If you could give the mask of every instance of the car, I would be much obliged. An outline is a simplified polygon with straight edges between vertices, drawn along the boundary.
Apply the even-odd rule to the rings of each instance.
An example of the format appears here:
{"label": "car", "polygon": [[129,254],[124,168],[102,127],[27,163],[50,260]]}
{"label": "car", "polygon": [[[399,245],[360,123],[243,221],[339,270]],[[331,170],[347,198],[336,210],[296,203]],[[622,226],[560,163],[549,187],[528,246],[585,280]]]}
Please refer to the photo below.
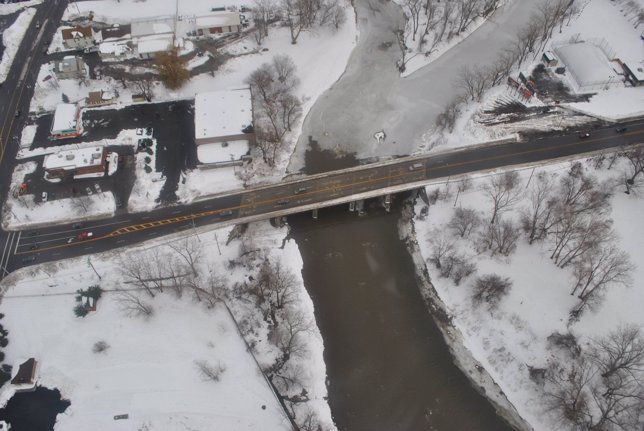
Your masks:
{"label": "car", "polygon": [[117,208],[121,208],[123,206],[121,198],[118,196],[116,196],[115,199],[115,204]]}
{"label": "car", "polygon": [[40,22],[37,22],[36,25],[36,29],[40,29],[41,25]]}
{"label": "car", "polygon": [[100,194],[102,191],[98,183],[95,183],[94,186],[95,191]]}
{"label": "car", "polygon": [[304,193],[308,191],[308,187],[300,187],[296,189],[295,188],[294,194],[299,194]]}
{"label": "car", "polygon": [[33,243],[30,247],[30,250],[35,250],[39,248],[39,245],[37,243]]}
{"label": "car", "polygon": [[43,191],[41,196],[42,202],[47,202],[48,198],[48,192],[44,191]]}
{"label": "car", "polygon": [[590,137],[590,133],[586,132],[583,132],[578,135],[579,137],[579,139],[585,139]]}
{"label": "car", "polygon": [[15,113],[15,117],[17,118],[21,116],[21,110],[19,109],[17,109]]}
{"label": "car", "polygon": [[623,126],[618,126],[615,128],[615,132],[618,133],[622,133],[626,131],[627,131],[627,127]]}
{"label": "car", "polygon": [[87,240],[92,238],[93,236],[93,232],[89,231],[82,231],[77,237],[78,240]]}
{"label": "car", "polygon": [[77,222],[72,225],[72,229],[79,229],[83,227],[83,223]]}
{"label": "car", "polygon": [[86,189],[85,189],[87,193],[88,197],[89,196],[93,195],[93,193],[90,187],[86,187]]}
{"label": "car", "polygon": [[413,171],[419,169],[423,167],[423,163],[419,162],[413,164],[412,165],[408,167],[409,171]]}
{"label": "car", "polygon": [[31,237],[39,235],[37,231],[31,231],[27,233],[27,236]]}
{"label": "car", "polygon": [[284,199],[282,200],[278,200],[276,203],[276,205],[281,206],[286,205],[290,202],[289,201],[288,199]]}
{"label": "car", "polygon": [[31,263],[35,261],[36,260],[36,256],[32,256],[34,255],[30,256],[29,256],[22,258],[21,262],[27,264],[27,263]]}

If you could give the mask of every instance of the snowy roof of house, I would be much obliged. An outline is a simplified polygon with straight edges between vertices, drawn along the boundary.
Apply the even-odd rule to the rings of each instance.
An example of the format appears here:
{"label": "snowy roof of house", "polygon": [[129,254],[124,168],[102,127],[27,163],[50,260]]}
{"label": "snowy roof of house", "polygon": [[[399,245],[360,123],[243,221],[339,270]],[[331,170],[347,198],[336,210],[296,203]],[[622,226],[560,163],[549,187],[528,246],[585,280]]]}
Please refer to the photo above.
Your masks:
{"label": "snowy roof of house", "polygon": [[56,62],[56,67],[59,72],[76,71],[80,70],[82,66],[82,60],[73,56],[66,56],[60,61]]}
{"label": "snowy roof of house", "polygon": [[241,22],[239,13],[235,12],[222,12],[218,13],[214,13],[209,15],[199,16],[196,19],[196,24],[197,28],[209,28],[214,27],[235,26],[239,26]]}
{"label": "snowy roof of house", "polygon": [[156,35],[147,37],[143,37],[139,38],[137,48],[139,54],[149,53],[153,53],[165,51],[172,47],[172,34],[168,34],[164,35]]}
{"label": "snowy roof of house", "polygon": [[121,40],[117,41],[110,41],[104,42],[99,45],[99,49],[101,54],[112,54],[116,56],[119,56],[127,52],[131,51],[131,49],[128,45],[128,41]]}
{"label": "snowy roof of house", "polygon": [[243,133],[242,130],[252,124],[252,112],[251,93],[249,88],[207,92],[197,94],[195,98],[195,135],[196,139],[201,139],[239,135]]}
{"label": "snowy roof of house", "polygon": [[639,81],[644,81],[644,62],[640,59],[639,61],[633,58],[627,58],[622,61],[637,79]]}
{"label": "snowy roof of house", "polygon": [[103,164],[103,154],[106,147],[100,146],[96,147],[69,150],[65,150],[52,154],[46,156],[43,163],[43,169],[57,169],[72,170],[81,167],[97,166]]}
{"label": "snowy roof of house", "polygon": [[240,160],[244,155],[248,154],[250,147],[249,140],[237,140],[237,141],[210,143],[197,146],[197,150],[198,160],[202,163],[206,164],[227,162]]}
{"label": "snowy roof of house", "polygon": [[140,21],[136,22],[132,22],[130,27],[132,36],[135,37],[151,35],[157,35],[162,34],[173,33],[172,26],[167,22],[159,21],[156,22],[152,21]]}
{"label": "snowy roof of house", "polygon": [[53,133],[60,131],[72,130],[76,128],[77,118],[77,106],[74,104],[58,104],[55,110],[54,117],[51,129]]}
{"label": "snowy roof of house", "polygon": [[65,40],[79,38],[87,38],[92,37],[92,27],[86,27],[76,26],[78,27],[61,29],[63,39]]}

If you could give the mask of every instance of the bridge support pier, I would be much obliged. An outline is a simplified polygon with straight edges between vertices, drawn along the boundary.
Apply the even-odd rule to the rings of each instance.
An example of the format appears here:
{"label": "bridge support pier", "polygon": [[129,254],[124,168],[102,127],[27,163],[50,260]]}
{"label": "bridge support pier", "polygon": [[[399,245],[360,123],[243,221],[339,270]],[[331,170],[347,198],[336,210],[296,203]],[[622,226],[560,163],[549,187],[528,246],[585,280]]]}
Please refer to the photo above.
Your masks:
{"label": "bridge support pier", "polygon": [[363,200],[359,200],[357,201],[356,202],[356,208],[358,212],[358,216],[364,216],[366,213],[364,209],[364,205],[365,201]]}
{"label": "bridge support pier", "polygon": [[316,208],[312,210],[312,218],[316,220],[318,219],[318,209]]}

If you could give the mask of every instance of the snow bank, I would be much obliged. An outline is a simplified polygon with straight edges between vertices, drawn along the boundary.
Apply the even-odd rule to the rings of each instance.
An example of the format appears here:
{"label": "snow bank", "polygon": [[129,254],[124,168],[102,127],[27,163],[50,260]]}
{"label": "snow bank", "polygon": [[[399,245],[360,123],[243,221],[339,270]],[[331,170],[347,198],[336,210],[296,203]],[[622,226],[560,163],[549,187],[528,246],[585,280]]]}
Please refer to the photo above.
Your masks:
{"label": "snow bank", "polygon": [[0,65],[0,83],[5,81],[12,65],[16,54],[27,30],[36,12],[36,8],[26,8],[18,17],[13,24],[4,31],[2,41],[5,47]]}

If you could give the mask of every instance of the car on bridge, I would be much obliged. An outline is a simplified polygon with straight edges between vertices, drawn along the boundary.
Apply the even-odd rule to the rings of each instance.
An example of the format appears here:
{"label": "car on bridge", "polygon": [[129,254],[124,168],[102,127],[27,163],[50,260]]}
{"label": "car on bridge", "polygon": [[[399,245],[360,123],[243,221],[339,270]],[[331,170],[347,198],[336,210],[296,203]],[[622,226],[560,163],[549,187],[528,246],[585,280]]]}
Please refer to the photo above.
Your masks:
{"label": "car on bridge", "polygon": [[93,236],[93,232],[87,231],[83,231],[85,232],[81,232],[77,237],[78,240],[87,240],[92,238]]}
{"label": "car on bridge", "polygon": [[583,132],[579,134],[579,139],[586,139],[590,137],[590,133],[586,132]]}
{"label": "car on bridge", "polygon": [[618,133],[625,133],[623,132],[627,131],[627,127],[623,126],[618,126],[615,128],[615,132]]}

